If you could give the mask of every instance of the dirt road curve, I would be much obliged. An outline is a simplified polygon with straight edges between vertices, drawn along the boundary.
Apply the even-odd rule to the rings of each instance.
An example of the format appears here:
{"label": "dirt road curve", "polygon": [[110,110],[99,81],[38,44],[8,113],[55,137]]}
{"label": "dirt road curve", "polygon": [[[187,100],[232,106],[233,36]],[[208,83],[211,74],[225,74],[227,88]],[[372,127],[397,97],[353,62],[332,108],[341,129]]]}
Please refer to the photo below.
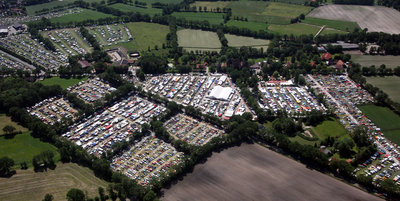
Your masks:
{"label": "dirt road curve", "polygon": [[316,8],[307,16],[312,17],[328,19],[336,20],[351,21],[357,22],[362,29],[367,28],[369,32],[384,32],[392,34],[400,34],[400,12],[394,9],[380,6],[366,6],[344,5],[327,5]]}
{"label": "dirt road curve", "polygon": [[205,164],[197,165],[192,173],[188,175],[181,181],[167,190],[164,190],[164,195],[161,199],[167,201],[172,200],[176,201],[185,200],[227,200],[231,201],[236,200],[248,200],[297,201],[335,201],[339,200],[352,201],[359,201],[363,200],[374,201],[382,200],[381,199],[337,180],[321,173],[307,168],[302,164],[287,158],[257,144],[243,144],[242,146],[231,148],[220,153],[215,153]]}

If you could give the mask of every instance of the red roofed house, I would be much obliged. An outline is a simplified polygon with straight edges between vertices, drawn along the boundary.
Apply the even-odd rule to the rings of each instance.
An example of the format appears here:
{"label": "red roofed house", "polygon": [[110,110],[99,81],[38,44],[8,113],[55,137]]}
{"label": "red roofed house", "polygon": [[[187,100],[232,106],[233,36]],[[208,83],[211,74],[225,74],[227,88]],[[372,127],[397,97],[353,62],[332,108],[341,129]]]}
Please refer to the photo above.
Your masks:
{"label": "red roofed house", "polygon": [[337,62],[335,66],[335,68],[340,69],[342,69],[343,68],[345,63],[341,60],[337,61]]}
{"label": "red roofed house", "polygon": [[332,55],[329,53],[324,53],[323,55],[322,53],[321,59],[324,60],[328,61],[332,59]]}

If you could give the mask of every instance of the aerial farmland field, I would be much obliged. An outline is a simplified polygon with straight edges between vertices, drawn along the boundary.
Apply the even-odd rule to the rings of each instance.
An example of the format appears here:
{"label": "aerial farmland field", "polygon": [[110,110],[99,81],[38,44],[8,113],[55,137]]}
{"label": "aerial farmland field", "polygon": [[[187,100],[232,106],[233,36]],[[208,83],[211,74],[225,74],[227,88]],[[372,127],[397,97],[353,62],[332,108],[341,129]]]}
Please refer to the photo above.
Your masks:
{"label": "aerial farmland field", "polygon": [[184,30],[180,30],[177,32],[178,38],[178,42],[179,46],[184,48],[187,51],[194,51],[198,50],[203,51],[220,51],[221,45],[221,44],[217,35],[215,32],[187,29],[182,29]]}
{"label": "aerial farmland field", "polygon": [[10,178],[0,178],[0,199],[9,201],[32,200],[42,200],[45,194],[49,193],[53,195],[55,200],[66,200],[66,195],[69,189],[74,188],[78,188],[88,192],[89,197],[93,197],[98,196],[98,187],[103,187],[105,190],[107,186],[107,182],[96,177],[90,168],[80,166],[74,163],[65,163],[67,164],[57,163],[57,167],[53,170],[49,170],[44,172],[34,172],[32,168],[25,170],[17,170],[17,173]]}
{"label": "aerial farmland field", "polygon": [[231,20],[226,23],[226,26],[234,26],[238,28],[246,28],[253,31],[257,31],[262,30],[267,31],[268,25],[268,24],[260,22],[256,22],[242,21]]}
{"label": "aerial farmland field", "polygon": [[194,198],[197,200],[268,200],[274,201],[303,200],[323,200],[327,201],[346,200],[362,200],[377,201],[381,199],[319,172],[315,170],[308,169],[304,165],[272,151],[257,144],[243,144],[239,147],[234,147],[219,153],[214,153],[204,164],[200,164],[195,167],[193,173],[188,174],[184,179],[168,189],[164,189],[164,194],[160,199],[165,201],[174,200],[190,200]]}
{"label": "aerial farmland field", "polygon": [[361,64],[363,66],[369,66],[367,67],[374,65],[378,68],[381,64],[385,64],[387,68],[388,67],[393,68],[399,66],[400,66],[400,56],[384,55],[386,56],[376,55],[351,55],[352,58],[351,59],[353,62]]}
{"label": "aerial farmland field", "polygon": [[394,101],[400,103],[400,93],[399,89],[400,83],[400,77],[396,76],[389,76],[381,77],[378,76],[374,77],[366,77],[367,83],[369,83],[379,88],[389,95],[390,98]]}
{"label": "aerial farmland field", "polygon": [[118,3],[110,5],[111,8],[114,8],[123,12],[138,12],[144,14],[150,14],[148,15],[153,16],[156,14],[160,14],[162,13],[162,9],[155,8],[151,8],[151,4],[150,6],[149,4],[147,8],[143,8],[129,5],[120,3]]}
{"label": "aerial farmland field", "polygon": [[250,47],[259,48],[263,48],[264,51],[266,51],[268,47],[269,42],[268,40],[252,38],[253,37],[236,36],[238,35],[225,34],[226,39],[227,37],[228,42],[228,46],[232,47],[236,47],[239,48],[243,46]]}
{"label": "aerial farmland field", "polygon": [[82,10],[84,11],[78,13],[65,15],[60,17],[52,18],[50,21],[53,23],[61,23],[61,24],[74,22],[74,23],[78,22],[82,22],[88,20],[97,20],[102,18],[113,17],[115,17],[112,15],[103,13],[87,9]]}
{"label": "aerial farmland field", "polygon": [[330,20],[317,18],[307,17],[306,19],[302,20],[303,23],[315,25],[319,26],[323,26],[326,25],[326,27],[335,29],[350,32],[348,31],[352,31],[357,28],[360,28],[356,22],[343,21],[339,20]]}
{"label": "aerial farmland field", "polygon": [[206,20],[211,24],[218,24],[223,23],[223,13],[219,13],[203,12],[175,12],[171,15],[177,18],[185,18],[186,20],[197,21],[201,21]]}
{"label": "aerial farmland field", "polygon": [[366,6],[344,5],[325,5],[327,6],[322,6],[315,9],[309,13],[308,17],[336,20],[350,21],[357,22],[361,29],[367,28],[369,32],[384,32],[392,34],[400,34],[400,12],[394,9],[380,6]]}

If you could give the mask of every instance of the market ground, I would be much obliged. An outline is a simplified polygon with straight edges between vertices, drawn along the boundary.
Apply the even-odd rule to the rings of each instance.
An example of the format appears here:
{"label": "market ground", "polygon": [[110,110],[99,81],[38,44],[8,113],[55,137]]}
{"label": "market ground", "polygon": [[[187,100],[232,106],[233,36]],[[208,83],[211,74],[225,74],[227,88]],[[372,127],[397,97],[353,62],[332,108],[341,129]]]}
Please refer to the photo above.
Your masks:
{"label": "market ground", "polygon": [[372,201],[381,199],[321,173],[317,171],[308,169],[302,164],[281,155],[257,144],[243,144],[239,147],[231,148],[220,153],[214,153],[212,157],[205,163],[196,166],[194,171],[169,189],[164,189],[164,194],[161,200],[265,200],[278,201],[283,200],[288,201],[295,200],[299,201],[318,200],[331,201],[342,200],[367,200]]}

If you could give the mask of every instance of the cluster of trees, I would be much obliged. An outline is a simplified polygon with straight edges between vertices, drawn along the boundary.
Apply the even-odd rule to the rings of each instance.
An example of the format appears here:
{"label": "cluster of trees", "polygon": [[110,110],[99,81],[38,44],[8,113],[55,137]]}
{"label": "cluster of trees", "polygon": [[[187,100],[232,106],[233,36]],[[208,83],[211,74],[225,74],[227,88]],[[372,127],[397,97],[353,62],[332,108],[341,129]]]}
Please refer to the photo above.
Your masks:
{"label": "cluster of trees", "polygon": [[397,10],[400,10],[400,1],[398,0],[378,0],[377,3],[379,5],[385,6],[388,7],[392,7]]}
{"label": "cluster of trees", "polygon": [[374,65],[373,65],[369,67],[366,66],[362,67],[362,75],[365,76],[391,76],[393,75],[400,76],[400,66],[399,66],[395,68],[386,68],[386,65],[383,64],[378,67],[378,68]]}
{"label": "cluster of trees", "polygon": [[370,6],[374,5],[374,0],[333,0],[331,1],[335,4],[341,4],[358,5],[370,5]]}
{"label": "cluster of trees", "polygon": [[80,32],[81,34],[95,50],[99,50],[101,49],[99,44],[95,37],[89,33],[89,32],[86,28],[82,27],[80,27]]}
{"label": "cluster of trees", "polygon": [[10,176],[16,172],[11,170],[12,166],[14,166],[14,160],[10,158],[5,156],[5,157],[0,158],[0,177],[5,177]]}
{"label": "cluster of trees", "polygon": [[228,40],[226,38],[224,33],[222,29],[218,29],[217,32],[217,34],[221,43],[222,47],[223,48],[229,47],[228,46]]}
{"label": "cluster of trees", "polygon": [[139,64],[141,67],[142,71],[146,74],[161,74],[166,72],[167,68],[167,64],[168,62],[166,57],[156,55],[152,53],[153,54],[146,54],[142,56],[139,60]]}
{"label": "cluster of trees", "polygon": [[302,22],[300,21],[305,19],[305,15],[304,14],[300,14],[299,16],[290,20],[290,22],[291,24],[299,22]]}
{"label": "cluster of trees", "polygon": [[54,169],[55,167],[54,159],[54,154],[52,151],[48,150],[42,152],[37,155],[34,156],[32,160],[32,164],[34,168],[35,171],[46,170],[47,168]]}
{"label": "cluster of trees", "polygon": [[47,3],[55,0],[23,0],[24,5],[28,6],[33,5]]}

